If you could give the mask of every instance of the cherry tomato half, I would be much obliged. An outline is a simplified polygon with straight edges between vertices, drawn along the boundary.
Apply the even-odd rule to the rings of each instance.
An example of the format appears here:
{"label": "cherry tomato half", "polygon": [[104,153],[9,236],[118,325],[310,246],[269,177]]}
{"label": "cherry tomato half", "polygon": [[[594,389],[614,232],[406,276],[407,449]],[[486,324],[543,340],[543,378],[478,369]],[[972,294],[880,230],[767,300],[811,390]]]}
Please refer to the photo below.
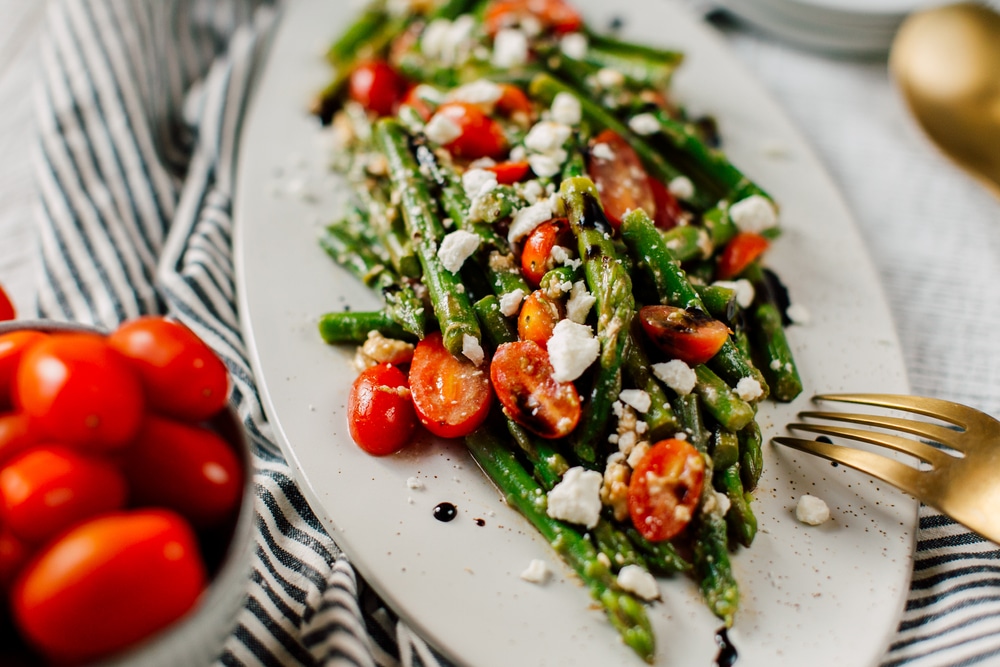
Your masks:
{"label": "cherry tomato half", "polygon": [[642,535],[651,541],[669,540],[679,534],[688,524],[693,517],[701,495],[705,474],[705,463],[700,453],[687,441],[675,439],[667,439],[654,444],[636,466],[631,475],[627,497],[629,513],[635,527]]}
{"label": "cherry tomato half", "polygon": [[351,73],[348,84],[349,97],[380,117],[392,114],[406,93],[407,86],[404,78],[387,62],[380,60],[361,62]]}
{"label": "cherry tomato half", "polygon": [[553,376],[554,371],[545,349],[533,341],[525,340],[500,345],[495,352],[490,368],[491,377],[498,399],[504,407],[505,414],[523,427],[544,438],[554,439],[569,435],[578,423],[581,413],[580,398],[572,382],[557,382]]}
{"label": "cherry tomato half", "polygon": [[528,96],[517,86],[507,83],[500,84],[501,95],[496,104],[495,109],[497,113],[513,120],[522,125],[526,125],[531,122],[535,114],[534,108]]}
{"label": "cherry tomato half", "polygon": [[108,462],[83,456],[66,447],[57,445],[38,445],[8,462],[0,471],[0,513],[6,526],[20,539],[33,544],[40,544],[72,525],[92,516],[124,507],[127,495],[125,480],[117,468]]}
{"label": "cherry tomato half", "polygon": [[34,343],[44,338],[46,334],[36,331],[22,330],[24,331],[15,331],[0,335],[0,407],[12,405],[12,397],[14,380],[18,364],[25,350]]}
{"label": "cherry tomato half", "polygon": [[192,608],[206,585],[206,573],[193,530],[180,516],[167,510],[134,510],[101,515],[76,526],[45,547],[22,571],[14,583],[11,596],[14,621],[25,639],[54,662],[67,663],[87,662],[129,646],[177,620]]}
{"label": "cherry tomato half", "polygon": [[551,257],[552,250],[557,244],[566,247],[573,245],[573,237],[567,219],[563,218],[558,218],[543,223],[530,232],[525,239],[522,250],[521,259],[522,271],[527,279],[533,286],[537,286],[546,272],[552,268],[554,263]]}
{"label": "cherry tomato half", "polygon": [[455,124],[460,130],[459,136],[444,146],[456,156],[473,160],[484,157],[499,158],[506,152],[507,144],[506,138],[500,125],[477,106],[473,104],[462,102],[449,102],[440,106],[434,116],[440,116]]}
{"label": "cherry tomato half", "polygon": [[365,370],[354,380],[348,400],[348,421],[352,438],[360,448],[373,455],[387,455],[399,450],[410,441],[417,424],[417,418],[406,375],[396,366],[385,362]]}
{"label": "cherry tomato half", "polygon": [[419,86],[411,86],[403,97],[401,104],[412,107],[420,116],[425,122],[433,115],[433,109],[430,104],[418,95],[418,90]]}
{"label": "cherry tomato half", "polygon": [[650,175],[649,182],[656,208],[653,219],[655,226],[664,229],[670,229],[680,224],[683,219],[683,211],[677,199],[663,183]]}
{"label": "cherry tomato half", "polygon": [[210,528],[232,518],[242,499],[243,471],[239,458],[223,438],[207,428],[150,415],[145,420],[133,443],[124,454],[122,466],[130,489],[132,506],[160,506],[176,511],[198,528]]}
{"label": "cherry tomato half", "polygon": [[467,360],[454,357],[444,346],[440,332],[433,332],[418,343],[415,349],[409,372],[409,383],[416,413],[422,424],[433,434],[446,438],[461,437],[470,433],[483,423],[488,415],[492,399],[488,373]]}
{"label": "cherry tomato half", "polygon": [[588,172],[598,191],[602,205],[610,223],[616,229],[620,226],[622,218],[628,211],[642,209],[652,218],[656,216],[656,204],[648,176],[637,153],[625,139],[614,131],[608,129],[601,132],[593,139],[588,168]]}
{"label": "cherry tomato half", "polygon": [[138,376],[126,359],[108,345],[101,335],[77,333],[55,333],[29,347],[22,356],[16,376],[15,399],[40,434],[62,443],[94,452],[106,452],[121,448],[130,442],[140,427],[144,409],[144,393]]}
{"label": "cherry tomato half", "polygon": [[492,35],[505,27],[517,24],[525,18],[531,16],[538,20],[542,27],[559,34],[573,32],[579,30],[583,23],[581,15],[564,0],[495,0],[488,6],[484,19],[487,32]]}
{"label": "cherry tomato half", "polygon": [[218,413],[228,402],[229,377],[225,366],[213,350],[188,328],[178,321],[158,316],[145,316],[126,322],[108,336],[108,345],[128,359],[137,372],[144,388],[150,408],[159,413],[184,420],[200,421]]}
{"label": "cherry tomato half", "polygon": [[759,234],[748,232],[740,232],[728,242],[719,256],[717,270],[717,277],[721,280],[727,280],[737,276],[769,248],[769,241]]}
{"label": "cherry tomato half", "polygon": [[729,328],[723,323],[695,309],[686,309],[665,305],[643,306],[638,313],[644,330],[654,344],[673,358],[681,359],[691,366],[705,363],[715,355],[726,341],[730,333]]}
{"label": "cherry tomato half", "polygon": [[0,321],[12,320],[16,318],[16,311],[12,302],[1,285],[0,286]]}
{"label": "cherry tomato half", "polygon": [[555,327],[563,317],[561,305],[549,297],[544,290],[536,290],[523,300],[518,317],[518,337],[522,340],[533,341],[545,349]]}
{"label": "cherry tomato half", "polygon": [[511,185],[521,181],[527,176],[530,169],[529,163],[525,161],[517,162],[506,161],[486,167],[486,170],[493,172],[496,175],[498,183],[504,185]]}

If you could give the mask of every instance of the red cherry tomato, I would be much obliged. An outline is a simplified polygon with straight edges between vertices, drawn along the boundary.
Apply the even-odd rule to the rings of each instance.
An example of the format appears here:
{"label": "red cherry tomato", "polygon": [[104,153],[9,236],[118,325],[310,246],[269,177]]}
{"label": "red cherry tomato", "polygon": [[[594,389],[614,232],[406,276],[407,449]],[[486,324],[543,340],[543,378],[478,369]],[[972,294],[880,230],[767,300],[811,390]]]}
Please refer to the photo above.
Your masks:
{"label": "red cherry tomato", "polygon": [[411,86],[403,98],[401,104],[412,107],[420,116],[425,122],[433,115],[433,110],[430,104],[422,98],[418,96],[417,91],[420,86]]}
{"label": "red cherry tomato", "polygon": [[506,153],[507,145],[506,138],[500,125],[481,110],[478,106],[463,102],[448,102],[440,106],[435,115],[443,117],[455,124],[460,130],[459,136],[444,146],[457,157],[472,159],[487,157],[498,159]]}
{"label": "red cherry tomato", "polygon": [[36,429],[32,428],[31,421],[27,415],[17,412],[0,415],[0,466],[38,442],[38,435]]}
{"label": "red cherry tomato", "polygon": [[522,340],[533,341],[545,349],[557,323],[562,319],[563,315],[560,305],[547,296],[543,290],[536,290],[525,299],[520,308],[518,320],[518,337]]}
{"label": "red cherry tomato", "polygon": [[507,161],[486,167],[486,170],[493,172],[496,175],[498,183],[504,185],[510,185],[522,181],[528,174],[530,167],[529,162],[516,162]]}
{"label": "red cherry tomato", "polygon": [[572,382],[557,382],[553,376],[554,371],[545,348],[532,341],[519,341],[500,345],[495,352],[490,368],[491,377],[498,399],[504,407],[505,414],[523,427],[544,438],[559,438],[570,434],[578,423],[581,413],[580,398]]}
{"label": "red cherry tomato", "polygon": [[125,356],[136,370],[145,390],[150,408],[155,411],[178,419],[197,421],[206,419],[224,408],[228,399],[229,377],[225,366],[213,350],[188,328],[175,320],[157,316],[139,317],[124,323],[108,336],[108,345]]}
{"label": "red cherry tomato", "polygon": [[127,360],[109,346],[103,337],[95,334],[59,333],[52,334],[28,348],[22,357],[16,377],[15,397],[23,412],[28,415],[40,434],[53,440],[93,452],[108,452],[128,445],[140,427],[144,409],[144,395],[139,378]]}
{"label": "red cherry tomato", "polygon": [[389,64],[381,60],[374,60],[361,63],[355,67],[350,76],[348,84],[349,96],[368,110],[379,116],[384,116],[392,114],[405,94],[407,88],[405,79]]}
{"label": "red cherry tomato", "polygon": [[557,245],[568,247],[572,245],[573,239],[568,222],[564,217],[544,222],[529,233],[524,242],[521,257],[522,271],[526,278],[533,286],[537,286],[546,272],[555,266],[551,256],[552,249]]}
{"label": "red cherry tomato", "polygon": [[649,182],[656,208],[655,215],[653,219],[655,226],[664,229],[670,229],[680,224],[683,219],[683,211],[677,199],[661,181],[651,176]]}
{"label": "red cherry tomato", "polygon": [[668,540],[678,535],[688,524],[695,514],[701,494],[705,475],[705,463],[700,453],[687,441],[668,438],[653,445],[632,472],[627,495],[629,514],[636,529],[647,539],[654,542]]}
{"label": "red cherry tomato", "polygon": [[749,232],[740,232],[728,242],[719,256],[717,270],[717,277],[723,281],[737,276],[769,248],[769,241],[764,237],[758,234]]}
{"label": "red cherry tomato", "polygon": [[417,425],[417,418],[406,375],[396,366],[387,362],[364,370],[353,383],[348,400],[348,421],[352,438],[359,447],[372,455],[387,455],[399,450],[409,442]]}
{"label": "red cherry tomato", "polygon": [[117,468],[108,462],[83,456],[66,447],[57,445],[38,445],[8,462],[0,471],[0,513],[6,526],[20,539],[33,544],[40,544],[67,528],[94,515],[124,507],[127,495],[125,480]]}
{"label": "red cherry tomato", "polygon": [[0,526],[0,595],[5,595],[14,580],[31,555],[31,547],[15,535],[5,526]]}
{"label": "red cherry tomato", "polygon": [[496,112],[521,124],[529,124],[534,116],[534,108],[528,96],[518,87],[511,83],[500,84],[501,94],[495,105]]}
{"label": "red cherry tomato", "polygon": [[26,331],[15,331],[0,335],[0,407],[12,405],[12,393],[17,366],[24,352],[30,345],[44,338],[46,334],[36,331]]}
{"label": "red cherry tomato", "polygon": [[505,27],[517,24],[526,17],[532,16],[540,22],[543,28],[549,29],[556,33],[561,34],[580,30],[583,24],[581,15],[571,6],[563,0],[495,0],[488,6],[484,19],[487,32],[492,35]]}
{"label": "red cherry tomato", "polygon": [[598,191],[602,205],[610,223],[616,229],[620,226],[622,218],[628,211],[642,209],[653,218],[656,214],[656,204],[648,176],[638,155],[625,139],[611,130],[604,130],[595,137],[592,143],[588,171]]}
{"label": "red cherry tomato", "polygon": [[79,524],[45,547],[20,573],[14,584],[11,597],[14,621],[25,639],[53,662],[66,663],[88,662],[131,645],[174,622],[193,607],[206,585],[206,571],[201,561],[194,532],[180,516],[167,510],[138,510],[108,513]]}
{"label": "red cherry tomato", "polygon": [[705,363],[715,355],[726,341],[730,333],[729,328],[723,323],[697,310],[679,308],[666,305],[654,305],[641,308],[639,314],[642,327],[654,344],[673,358],[681,359],[691,366]]}
{"label": "red cherry tomato", "polygon": [[12,302],[1,285],[0,286],[0,321],[12,320],[16,318],[16,310]]}
{"label": "red cherry tomato", "polygon": [[227,442],[213,431],[199,426],[150,415],[145,420],[133,444],[124,454],[122,466],[129,486],[132,506],[160,506],[176,511],[198,529],[215,527],[233,517],[241,501],[244,476],[240,460]]}
{"label": "red cherry tomato", "polygon": [[444,346],[439,331],[428,335],[416,345],[409,373],[409,383],[416,413],[422,424],[433,434],[446,438],[461,437],[470,433],[483,423],[488,415],[492,399],[492,392],[487,371],[474,365],[471,361],[454,357]]}

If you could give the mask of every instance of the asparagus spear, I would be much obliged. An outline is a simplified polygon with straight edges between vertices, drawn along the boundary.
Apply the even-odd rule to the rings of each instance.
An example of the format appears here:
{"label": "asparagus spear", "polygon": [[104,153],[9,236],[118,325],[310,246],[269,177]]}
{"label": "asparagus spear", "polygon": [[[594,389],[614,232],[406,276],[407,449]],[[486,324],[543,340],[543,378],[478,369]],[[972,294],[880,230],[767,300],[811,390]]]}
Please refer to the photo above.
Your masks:
{"label": "asparagus spear", "polygon": [[342,311],[326,313],[320,317],[318,324],[319,331],[323,341],[329,344],[360,344],[366,340],[369,332],[374,330],[389,338],[404,339],[409,338],[408,332],[399,325],[386,311],[382,310],[372,312]]}
{"label": "asparagus spear", "polygon": [[753,325],[750,335],[752,347],[761,355],[764,372],[767,373],[774,397],[782,401],[792,401],[802,390],[802,383],[784,330],[780,311],[769,284],[759,264],[754,263],[744,271],[744,275],[753,283],[756,294],[755,302],[749,311]]}

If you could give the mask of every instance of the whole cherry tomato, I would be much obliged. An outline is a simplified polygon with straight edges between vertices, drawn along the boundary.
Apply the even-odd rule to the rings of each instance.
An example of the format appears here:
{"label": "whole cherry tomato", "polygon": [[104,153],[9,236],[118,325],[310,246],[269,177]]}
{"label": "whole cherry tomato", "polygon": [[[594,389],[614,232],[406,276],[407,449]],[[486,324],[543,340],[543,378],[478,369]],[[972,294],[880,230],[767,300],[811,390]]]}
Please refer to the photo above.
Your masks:
{"label": "whole cherry tomato", "polygon": [[459,157],[470,159],[476,159],[485,157],[499,158],[506,152],[507,144],[506,138],[500,125],[477,106],[473,104],[462,102],[447,102],[439,107],[430,123],[435,122],[434,118],[440,116],[458,127],[460,132],[457,137],[444,145],[450,152]]}
{"label": "whole cherry tomato", "polygon": [[22,412],[13,412],[0,415],[0,466],[4,465],[10,459],[28,449],[38,441],[37,430],[32,427],[30,418]]}
{"label": "whole cherry tomato", "polygon": [[16,311],[12,302],[0,284],[0,321],[12,320],[16,318]]}
{"label": "whole cherry tomato", "polygon": [[46,334],[36,331],[15,331],[0,335],[0,407],[12,405],[12,396],[15,376],[18,364],[25,350],[34,343],[44,338]]}
{"label": "whole cherry tomato", "polygon": [[[6,526],[0,525],[0,595],[6,595],[10,586],[31,555],[31,547],[11,532]],[[0,613],[0,624],[4,617]]]}
{"label": "whole cherry tomato", "polygon": [[544,290],[536,290],[523,301],[520,309],[518,319],[518,339],[532,341],[546,349],[548,341],[552,336],[555,326],[563,317],[561,305],[549,297]]}
{"label": "whole cherry tomato", "polygon": [[573,243],[573,238],[567,218],[558,218],[544,222],[531,231],[525,239],[521,256],[522,271],[526,278],[533,286],[537,286],[546,272],[555,266],[551,256],[552,250],[557,244],[569,248]]}
{"label": "whole cherry tomato", "polygon": [[718,258],[717,277],[723,281],[737,276],[769,248],[769,241],[759,234],[748,232],[740,232],[728,242]]}
{"label": "whole cherry tomato", "polygon": [[405,79],[387,62],[381,60],[365,61],[355,67],[349,78],[348,87],[350,98],[380,117],[392,114],[406,93],[407,87]]}
{"label": "whole cherry tomato", "polygon": [[124,478],[116,467],[105,461],[83,456],[66,447],[57,445],[37,445],[10,461],[0,469],[0,513],[6,526],[20,539],[33,544],[40,544],[72,525],[97,514],[123,508],[127,497],[127,489]]}
{"label": "whole cherry tomato", "polygon": [[553,376],[554,372],[547,353],[543,347],[529,339],[515,342],[502,344],[496,349],[490,368],[492,383],[498,399],[504,407],[505,414],[522,426],[544,438],[557,438],[569,435],[578,423],[581,413],[580,398],[572,382],[557,382]]}
{"label": "whole cherry tomato", "polygon": [[372,455],[386,455],[399,450],[409,442],[417,425],[417,418],[406,375],[396,366],[385,362],[364,370],[354,381],[348,400],[348,422],[352,438],[359,447]]}
{"label": "whole cherry tomato", "polygon": [[615,229],[619,227],[622,219],[628,211],[642,209],[652,218],[656,215],[656,204],[648,176],[637,153],[623,137],[611,130],[604,130],[593,139],[588,168],[588,172],[600,195],[601,203],[610,222]]}
{"label": "whole cherry tomato", "polygon": [[43,548],[14,581],[11,596],[13,617],[24,639],[55,663],[84,663],[127,647],[167,626],[192,609],[206,585],[206,573],[193,530],[178,514],[165,510],[137,510],[108,513],[77,525]]}
{"label": "whole cherry tomato", "polygon": [[629,513],[635,527],[642,535],[651,541],[669,540],[679,534],[688,524],[693,517],[699,503],[705,475],[705,463],[700,453],[687,440],[669,439],[655,443],[643,457],[633,471],[630,480],[627,497]]}
{"label": "whole cherry tomato", "polygon": [[106,452],[121,448],[130,442],[140,427],[145,405],[143,390],[138,375],[124,357],[109,346],[103,337],[95,334],[58,333],[51,335],[28,348],[22,356],[16,376],[15,399],[40,434],[53,440],[93,452]]}
{"label": "whole cherry tomato", "polygon": [[639,317],[644,330],[654,344],[673,358],[680,359],[692,366],[705,363],[715,355],[727,340],[730,333],[729,328],[723,323],[710,317],[701,311],[664,305],[643,306],[639,312]]}
{"label": "whole cherry tomato", "polygon": [[427,429],[436,435],[447,438],[461,437],[470,433],[483,423],[488,415],[492,397],[488,373],[476,366],[471,361],[456,358],[444,347],[440,332],[435,332],[428,335],[416,345],[409,373],[410,389],[418,418]]}
{"label": "whole cherry tomato", "polygon": [[132,506],[158,506],[177,511],[197,528],[210,528],[232,518],[241,501],[244,476],[241,462],[229,444],[213,431],[206,428],[149,414],[132,445],[124,452],[122,466],[129,486]]}
{"label": "whole cherry tomato", "polygon": [[186,326],[175,320],[158,316],[145,316],[124,323],[108,336],[108,345],[128,359],[137,372],[145,390],[149,406],[153,411],[184,420],[203,420],[217,413],[225,407],[228,398],[229,378],[225,365],[208,345]]}

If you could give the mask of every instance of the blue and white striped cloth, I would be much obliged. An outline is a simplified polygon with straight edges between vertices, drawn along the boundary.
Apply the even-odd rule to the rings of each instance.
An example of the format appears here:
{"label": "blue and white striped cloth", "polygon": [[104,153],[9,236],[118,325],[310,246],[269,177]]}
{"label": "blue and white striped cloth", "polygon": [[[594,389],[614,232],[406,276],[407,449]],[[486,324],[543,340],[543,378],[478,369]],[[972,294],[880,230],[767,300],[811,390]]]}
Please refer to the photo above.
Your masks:
{"label": "blue and white striped cloth", "polygon": [[[434,665],[443,662],[372,595],[311,511],[273,440],[255,385],[237,316],[231,242],[234,156],[252,77],[276,17],[275,7],[261,0],[66,0],[53,3],[42,46],[43,68],[37,103],[40,137],[37,167],[41,268],[38,308],[40,316],[113,327],[122,320],[148,313],[170,313],[186,323],[224,358],[234,380],[232,399],[253,442],[256,474],[256,555],[246,605],[217,662],[221,665]],[[932,511],[923,510],[912,590],[902,623],[883,665],[921,667],[981,664],[1000,654],[1000,581],[996,545],[980,540]]]}

